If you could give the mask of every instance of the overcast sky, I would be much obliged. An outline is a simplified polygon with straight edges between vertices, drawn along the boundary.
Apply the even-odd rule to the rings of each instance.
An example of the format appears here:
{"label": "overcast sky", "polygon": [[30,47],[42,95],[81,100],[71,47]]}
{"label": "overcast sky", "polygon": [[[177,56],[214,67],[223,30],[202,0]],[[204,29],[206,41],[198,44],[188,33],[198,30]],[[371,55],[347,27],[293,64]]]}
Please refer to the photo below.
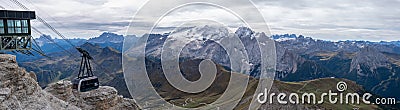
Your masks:
{"label": "overcast sky", "polygon": [[[318,0],[254,0],[254,2],[265,18],[272,34],[280,34],[291,33],[304,35],[319,39],[336,41],[339,40],[360,40],[379,41],[383,40],[387,41],[400,40],[400,4],[399,0]],[[36,11],[38,15],[43,18],[60,31],[70,38],[88,38],[97,36],[103,32],[112,32],[120,34],[125,34],[133,15],[145,2],[145,0],[18,0],[29,8]],[[234,27],[237,21],[231,19],[232,17],[225,14],[224,10],[215,8],[199,7],[189,7],[171,14],[165,18],[161,26],[166,27],[172,27],[176,26],[188,17],[192,18],[205,17],[213,18],[224,21],[231,22],[230,26]],[[10,0],[0,0],[0,6],[9,9],[20,9],[15,5]],[[153,25],[150,23],[146,22],[146,17],[153,17],[152,14],[157,12],[148,9],[149,15],[143,18],[143,21],[135,21],[136,26]],[[50,34],[50,31],[37,21],[33,21],[33,25],[45,33]],[[234,6],[242,8],[246,11],[244,6],[240,4],[234,4],[236,0],[225,0],[231,2]],[[153,8],[161,8],[169,2],[162,0],[163,2]]]}

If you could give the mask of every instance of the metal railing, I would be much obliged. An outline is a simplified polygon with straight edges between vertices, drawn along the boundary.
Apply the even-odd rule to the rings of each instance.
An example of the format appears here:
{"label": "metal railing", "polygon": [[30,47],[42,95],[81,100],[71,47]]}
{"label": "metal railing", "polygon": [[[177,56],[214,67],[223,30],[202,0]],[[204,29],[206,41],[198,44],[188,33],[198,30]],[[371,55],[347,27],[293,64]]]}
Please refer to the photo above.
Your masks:
{"label": "metal railing", "polygon": [[0,50],[14,51],[15,50],[31,50],[32,48],[32,44],[31,39],[32,37],[28,35],[29,36],[0,36]]}

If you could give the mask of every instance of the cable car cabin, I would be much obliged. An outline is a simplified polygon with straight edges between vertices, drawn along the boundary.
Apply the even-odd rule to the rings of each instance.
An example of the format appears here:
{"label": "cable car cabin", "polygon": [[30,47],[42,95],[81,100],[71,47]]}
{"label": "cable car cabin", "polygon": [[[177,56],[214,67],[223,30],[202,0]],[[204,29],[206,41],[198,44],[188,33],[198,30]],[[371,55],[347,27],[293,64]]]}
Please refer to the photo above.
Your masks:
{"label": "cable car cabin", "polygon": [[73,84],[73,89],[75,89],[79,91],[80,92],[85,92],[99,88],[99,81],[97,77],[95,76],[90,76],[92,77],[80,78],[74,78],[72,82]]}
{"label": "cable car cabin", "polygon": [[0,50],[10,50],[12,51],[17,50],[15,51],[24,50],[30,50],[32,47],[31,38],[31,29],[30,20],[35,19],[36,19],[35,12],[33,11],[20,11],[4,10],[0,10]]}

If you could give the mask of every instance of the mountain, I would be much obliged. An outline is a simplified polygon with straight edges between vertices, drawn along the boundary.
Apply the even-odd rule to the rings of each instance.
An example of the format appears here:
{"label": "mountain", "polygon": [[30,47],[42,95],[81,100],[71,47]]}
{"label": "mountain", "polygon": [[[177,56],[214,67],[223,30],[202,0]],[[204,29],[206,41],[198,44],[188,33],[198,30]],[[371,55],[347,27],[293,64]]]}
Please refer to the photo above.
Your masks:
{"label": "mountain", "polygon": [[98,37],[91,38],[86,41],[88,42],[96,45],[100,45],[99,46],[104,48],[105,47],[112,47],[117,50],[122,51],[122,47],[124,39],[124,36],[122,35],[120,35],[108,32],[105,32]]}
{"label": "mountain", "polygon": [[[360,41],[340,41],[334,42],[330,41],[318,40],[300,35],[289,34],[283,35],[274,35],[268,37],[275,40],[276,53],[277,57],[276,79],[283,81],[303,81],[329,77],[344,78],[354,81],[366,87],[367,90],[385,97],[393,97],[400,98],[399,95],[389,94],[395,92],[400,92],[399,74],[400,62],[400,47],[396,45],[378,42]],[[217,42],[226,37],[238,36],[246,49],[249,58],[250,72],[244,73],[254,77],[259,77],[260,73],[259,64],[260,66],[260,52],[257,48],[257,44],[254,37],[265,38],[264,34],[255,32],[248,28],[244,27],[238,28],[235,33],[230,33],[224,27],[200,26],[195,27],[188,27],[176,30],[168,35],[155,34],[143,35],[148,37],[148,41],[139,40],[136,46],[132,47],[132,51],[140,51],[135,49],[140,49],[146,41],[146,56],[150,59],[161,61],[161,51],[165,45],[169,48],[176,48],[175,46],[186,43],[180,53],[181,62],[190,59],[211,59],[217,63],[227,68],[231,68],[230,62],[227,53],[224,48],[220,46]],[[243,53],[243,50],[237,50],[237,53]],[[167,42],[166,39],[172,39]]]}
{"label": "mountain", "polygon": [[134,35],[128,35],[126,36],[125,37],[125,41],[123,43],[123,47],[121,47],[125,50],[121,50],[124,52],[130,48],[128,47],[133,47],[137,42],[140,38]]}
{"label": "mountain", "polygon": [[[298,37],[294,34],[289,34],[291,35],[287,34],[283,34],[285,35],[272,35],[271,38],[274,39],[274,40],[279,42],[280,41],[293,40],[297,38]],[[305,36],[299,36],[300,38]]]}
{"label": "mountain", "polygon": [[49,35],[41,35],[40,37],[35,39],[35,40],[37,43],[41,48],[44,52],[49,53],[65,51],[61,49],[55,44],[57,44],[62,47],[66,49],[69,49],[73,47],[68,43],[69,41],[70,42],[75,45],[80,45],[84,44],[86,40],[84,39],[69,39],[68,38],[68,42],[64,40],[62,39],[53,38]]}
{"label": "mountain", "polygon": [[[32,42],[33,45],[34,45],[38,44],[36,45],[41,48],[40,49],[38,49],[35,45],[33,48],[38,50],[42,49],[45,54],[57,52],[63,52],[64,50],[59,47],[61,47],[67,49],[73,48],[69,43],[62,39],[53,38],[49,35],[42,35],[38,38],[35,38]],[[8,52],[6,53],[16,55],[18,59],[16,60],[19,62],[23,62],[30,61],[42,58],[44,58],[44,56],[42,56],[38,53],[33,51],[29,51],[34,55],[28,55],[20,53],[16,53]],[[68,39],[68,41],[75,45],[80,45],[84,44],[86,40],[84,39]]]}
{"label": "mountain", "polygon": [[108,47],[112,47],[118,50],[122,50],[122,44],[124,40],[124,36],[113,33],[107,32],[105,32],[100,35],[100,36],[88,39],[89,40],[83,39],[76,39],[78,38],[70,39],[63,40],[65,39],[61,39],[53,38],[49,35],[42,35],[38,38],[34,39],[44,52],[48,53],[59,52],[64,51],[54,44],[55,43],[66,49],[73,47],[67,42],[72,42],[71,43],[76,46],[82,45],[87,42],[91,43],[95,45],[99,45],[104,48],[105,47],[110,46]]}
{"label": "mountain", "polygon": [[388,42],[386,41],[383,41],[379,42],[380,44],[389,45],[393,45],[400,46],[400,41],[392,41]]}
{"label": "mountain", "polygon": [[[105,32],[98,37],[91,38],[86,42],[91,43],[95,45],[98,45],[103,48],[107,47],[111,47],[121,52],[123,51],[123,45],[127,47],[129,47],[133,45],[139,39],[140,38],[134,35],[128,35],[126,36],[120,35],[113,33],[107,32]],[[130,42],[124,42],[124,40],[128,41]]]}
{"label": "mountain", "polygon": [[277,79],[284,81],[301,81],[327,77],[345,78],[356,82],[364,86],[367,90],[385,97],[393,97],[400,98],[400,96],[392,94],[394,92],[400,92],[399,87],[399,72],[400,66],[398,62],[400,48],[395,45],[382,44],[379,42],[357,41],[342,41],[334,42],[318,40],[315,40],[311,38],[297,37],[293,40],[277,42],[277,51],[278,59],[276,80]]}
{"label": "mountain", "polygon": [[[227,67],[227,68],[231,68],[230,61],[226,48],[231,48],[236,53],[245,56],[246,52],[251,53],[249,56],[249,63],[244,65],[248,65],[250,69],[250,72],[244,74],[250,74],[257,77],[259,74],[259,66],[261,58],[261,54],[256,41],[255,37],[268,38],[264,33],[255,33],[248,28],[243,27],[238,29],[235,33],[229,33],[228,29],[223,27],[217,27],[205,25],[206,26],[190,27],[180,28],[175,31],[170,33],[169,35],[153,34],[143,35],[149,38],[145,41],[145,37],[141,37],[137,42],[130,51],[139,51],[144,47],[146,51],[145,54],[149,57],[160,60],[162,52],[163,47],[167,47],[164,49],[175,49],[183,47],[179,54],[182,59],[197,59],[211,59],[217,63]],[[236,48],[235,44],[224,38],[231,38],[235,36],[239,36],[240,40],[244,43],[244,48]],[[179,55],[176,53],[166,53],[165,57],[166,56]],[[222,47],[219,43],[224,42],[226,47]],[[166,42],[167,38],[171,39]]]}
{"label": "mountain", "polygon": [[[87,40],[85,39],[74,38],[72,39],[68,39],[67,38],[68,42],[66,40],[62,39],[53,38],[49,35],[42,35],[32,40],[32,43],[36,45],[36,43],[45,54],[49,54],[59,52],[64,52],[64,50],[60,48],[60,47],[64,48],[68,50],[72,48],[73,48],[69,43],[69,42],[76,46],[78,46],[82,45],[87,42],[91,43],[95,45],[98,45],[103,48],[107,47],[111,47],[121,52],[122,50],[123,42],[124,40],[124,36],[120,35],[108,32],[105,32],[98,37],[91,38]],[[12,54],[17,56],[18,57],[17,61],[20,62],[28,62],[30,61],[39,59],[44,57],[39,54],[35,52],[32,52],[33,56],[17,53],[7,52],[8,54]],[[133,35],[127,35],[129,36],[125,36],[126,37],[130,39],[128,40],[134,41],[138,38],[137,37]],[[34,48],[39,50],[38,48],[34,47]]]}
{"label": "mountain", "polygon": [[94,43],[103,43],[107,42],[118,43],[122,43],[124,39],[124,36],[108,32],[106,32],[102,33],[99,37],[91,38],[87,41],[89,42]]}

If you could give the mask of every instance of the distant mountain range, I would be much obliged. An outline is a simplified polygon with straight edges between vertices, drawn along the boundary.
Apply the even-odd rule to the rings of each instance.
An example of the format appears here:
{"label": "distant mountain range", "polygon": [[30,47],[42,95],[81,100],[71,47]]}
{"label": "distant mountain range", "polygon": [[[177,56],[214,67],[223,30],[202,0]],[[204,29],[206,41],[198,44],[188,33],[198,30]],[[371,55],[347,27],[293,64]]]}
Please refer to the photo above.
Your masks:
{"label": "distant mountain range", "polygon": [[[122,51],[122,47],[124,39],[124,36],[108,32],[105,32],[98,37],[91,38],[87,40],[85,39],[77,39],[79,38],[71,39],[66,39],[73,44],[73,45],[78,46],[82,45],[86,43],[90,43],[94,45],[97,45],[103,48],[107,47],[111,47],[119,51]],[[35,37],[34,43],[37,43],[39,47],[43,50],[45,54],[50,54],[60,52],[62,52],[66,50],[64,50],[59,47],[61,47],[68,50],[72,48],[72,47],[68,42],[63,39],[53,38],[49,35],[41,35],[40,37],[36,38]],[[28,56],[24,54],[16,53],[9,53],[12,54],[17,55],[18,59],[16,59],[20,62],[24,62],[38,59],[43,58],[45,57],[41,56],[37,53],[33,52],[34,56]],[[135,40],[137,36],[127,36],[126,37],[131,39],[129,40]]]}
{"label": "distant mountain range", "polygon": [[[91,38],[87,40],[85,39],[68,39],[68,41],[77,46],[79,46],[87,42],[88,43],[94,44],[104,48],[105,47],[109,46],[113,47],[118,50],[122,50],[122,44],[124,40],[124,37],[121,35],[116,34],[108,32],[104,32],[104,33],[97,37]],[[43,35],[36,39],[35,39],[44,51],[48,53],[64,51],[58,48],[60,47],[55,46],[52,41],[56,42],[58,44],[63,47],[67,49],[71,48],[71,45],[67,43],[64,39],[53,39],[51,36],[47,35]]]}

